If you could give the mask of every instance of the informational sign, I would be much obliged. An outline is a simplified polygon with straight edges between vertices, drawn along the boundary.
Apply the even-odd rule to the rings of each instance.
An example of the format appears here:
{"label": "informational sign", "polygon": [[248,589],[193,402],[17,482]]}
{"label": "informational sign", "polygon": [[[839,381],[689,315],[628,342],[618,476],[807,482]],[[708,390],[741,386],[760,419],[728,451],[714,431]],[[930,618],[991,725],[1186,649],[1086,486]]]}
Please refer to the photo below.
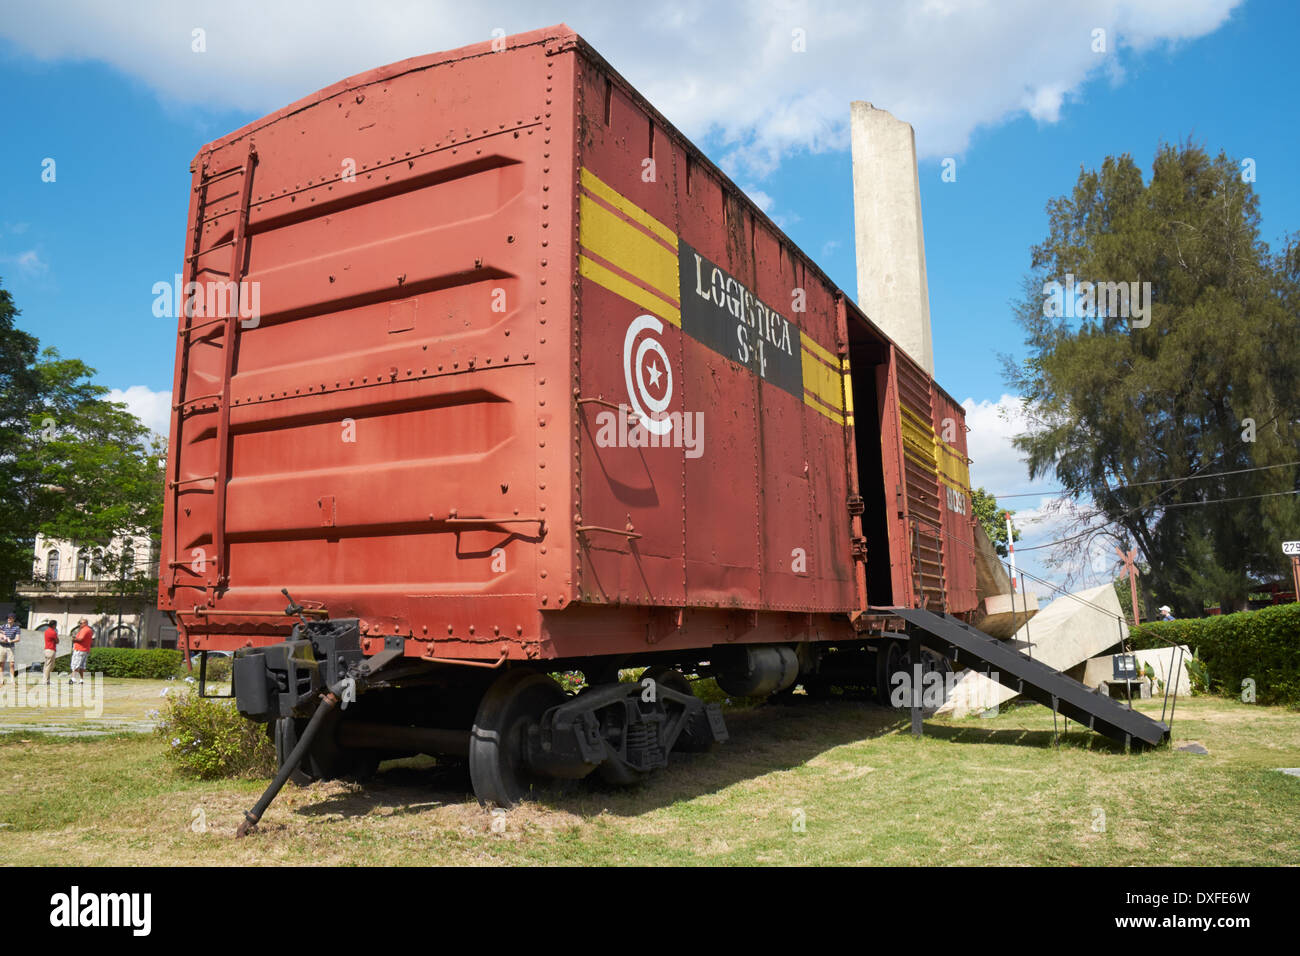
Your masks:
{"label": "informational sign", "polygon": [[1136,680],[1138,676],[1137,661],[1135,655],[1118,654],[1113,656],[1113,680]]}
{"label": "informational sign", "polygon": [[1283,543],[1282,547],[1284,555],[1296,556],[1300,556],[1300,541],[1288,541]]}

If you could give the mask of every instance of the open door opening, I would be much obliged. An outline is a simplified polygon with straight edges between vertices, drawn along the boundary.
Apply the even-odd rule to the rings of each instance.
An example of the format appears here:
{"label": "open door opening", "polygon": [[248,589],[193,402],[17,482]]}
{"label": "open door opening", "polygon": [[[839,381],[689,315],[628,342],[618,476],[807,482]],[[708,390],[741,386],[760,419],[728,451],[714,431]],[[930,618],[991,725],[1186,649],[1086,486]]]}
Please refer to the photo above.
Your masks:
{"label": "open door opening", "polygon": [[867,545],[866,582],[868,602],[876,606],[895,605],[889,536],[889,497],[886,493],[882,441],[890,356],[888,343],[874,335],[870,329],[852,317],[849,322],[850,361],[859,494],[863,500],[862,528]]}

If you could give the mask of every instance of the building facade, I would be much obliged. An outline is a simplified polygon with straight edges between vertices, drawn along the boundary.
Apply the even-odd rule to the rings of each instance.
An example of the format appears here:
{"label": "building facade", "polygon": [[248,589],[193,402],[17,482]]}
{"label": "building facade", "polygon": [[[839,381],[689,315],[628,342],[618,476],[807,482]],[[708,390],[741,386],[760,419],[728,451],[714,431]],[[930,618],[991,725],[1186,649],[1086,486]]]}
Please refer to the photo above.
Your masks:
{"label": "building facade", "polygon": [[36,536],[32,582],[18,585],[17,594],[29,604],[27,627],[40,630],[46,621],[55,620],[62,641],[71,633],[79,619],[85,616],[95,631],[94,646],[137,648],[175,646],[175,630],[157,609],[151,591],[141,594],[140,580],[154,578],[158,557],[156,548],[147,535],[119,535],[106,546],[78,546],[70,541]]}

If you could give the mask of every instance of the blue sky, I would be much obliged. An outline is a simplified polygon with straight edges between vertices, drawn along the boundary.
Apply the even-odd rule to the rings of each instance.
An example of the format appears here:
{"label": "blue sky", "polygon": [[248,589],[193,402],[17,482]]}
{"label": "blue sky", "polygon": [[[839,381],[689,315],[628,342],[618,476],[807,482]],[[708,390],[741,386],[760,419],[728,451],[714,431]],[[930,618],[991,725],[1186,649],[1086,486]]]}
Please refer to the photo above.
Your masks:
{"label": "blue sky", "polygon": [[[135,5],[49,4],[39,13],[7,0],[0,2],[0,83],[6,91],[5,143],[0,153],[0,276],[23,312],[20,324],[66,355],[85,359],[147,419],[163,421],[174,360],[174,322],[151,315],[152,284],[170,280],[181,264],[191,159],[203,143],[350,73],[407,56],[485,39],[497,22],[509,33],[563,20],[580,31],[731,174],[843,288],[856,291],[850,158],[844,128],[850,99],[867,99],[916,125],[937,379],[960,400],[971,399],[973,480],[997,492],[1049,489],[1051,481],[1030,484],[1006,441],[1015,426],[995,413],[1006,392],[996,354],[1021,350],[1010,306],[1029,264],[1029,247],[1045,236],[1047,199],[1070,191],[1081,166],[1095,167],[1107,154],[1128,152],[1147,170],[1158,142],[1193,138],[1213,151],[1256,160],[1264,238],[1272,244],[1300,225],[1292,47],[1300,31],[1299,5],[1262,0],[1135,4],[1102,0],[1068,16],[1015,2],[985,8],[939,3],[807,8],[800,4],[743,4],[707,14],[670,2],[637,34],[632,15],[616,17],[603,4],[488,4],[484,13],[431,15],[417,31],[398,14],[428,15],[401,3],[359,23],[320,15],[306,36],[298,19],[249,4],[247,16],[266,20],[246,31],[221,26],[222,4]],[[205,24],[211,49],[203,58],[188,51],[190,23]],[[1108,29],[1106,54],[1087,50],[1093,23]],[[805,29],[808,53],[791,57],[783,38]],[[941,182],[941,160],[955,158],[957,181]],[[57,161],[55,183],[40,180],[45,157]],[[1049,535],[1053,523],[1045,520],[1026,537]],[[701,65],[700,50],[712,50],[720,63]],[[1041,502],[1017,499],[1027,518]]]}

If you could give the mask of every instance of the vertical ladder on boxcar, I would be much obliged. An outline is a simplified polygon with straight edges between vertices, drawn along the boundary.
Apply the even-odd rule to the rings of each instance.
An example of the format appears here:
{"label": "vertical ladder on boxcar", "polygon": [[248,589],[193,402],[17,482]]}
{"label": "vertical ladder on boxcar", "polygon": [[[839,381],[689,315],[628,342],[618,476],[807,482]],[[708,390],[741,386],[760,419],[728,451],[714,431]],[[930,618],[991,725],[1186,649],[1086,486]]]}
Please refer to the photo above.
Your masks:
{"label": "vertical ladder on boxcar", "polygon": [[[212,554],[204,556],[202,582],[189,585],[206,589],[210,605],[218,588],[228,579],[224,537],[225,523],[226,479],[229,468],[229,441],[231,386],[236,350],[235,343],[240,315],[240,296],[247,254],[248,225],[253,174],[257,161],[256,149],[250,141],[244,163],[210,174],[205,156],[193,189],[198,195],[180,295],[180,318],[177,385],[172,407],[177,416],[173,438],[178,444],[186,441],[187,421],[194,414],[216,414],[216,465],[214,473],[184,477],[180,471],[181,455],[172,454],[173,472],[167,477],[176,494],[171,519],[173,561],[169,562],[169,585],[175,586],[175,568],[194,565],[183,546],[181,489],[216,495],[212,532]],[[191,350],[199,342],[222,349],[222,372],[219,391],[188,395],[192,383]],[[196,289],[201,302],[218,300],[205,295],[199,275],[215,272],[231,290],[225,315],[202,315],[198,322],[189,290]],[[206,248],[202,247],[204,229],[212,221],[234,214],[231,238]],[[205,257],[224,248],[230,248],[228,267],[225,271],[200,263]],[[235,207],[208,214],[212,207],[237,196]],[[231,182],[231,190],[216,196],[209,195],[215,185]]]}
{"label": "vertical ladder on boxcar", "polygon": [[900,356],[898,363],[899,408],[904,457],[904,467],[910,535],[909,550],[912,567],[913,596],[917,606],[943,614],[947,610],[945,570],[945,545],[942,527],[942,503],[938,478],[938,460],[934,442],[932,388],[930,379],[909,361]]}

